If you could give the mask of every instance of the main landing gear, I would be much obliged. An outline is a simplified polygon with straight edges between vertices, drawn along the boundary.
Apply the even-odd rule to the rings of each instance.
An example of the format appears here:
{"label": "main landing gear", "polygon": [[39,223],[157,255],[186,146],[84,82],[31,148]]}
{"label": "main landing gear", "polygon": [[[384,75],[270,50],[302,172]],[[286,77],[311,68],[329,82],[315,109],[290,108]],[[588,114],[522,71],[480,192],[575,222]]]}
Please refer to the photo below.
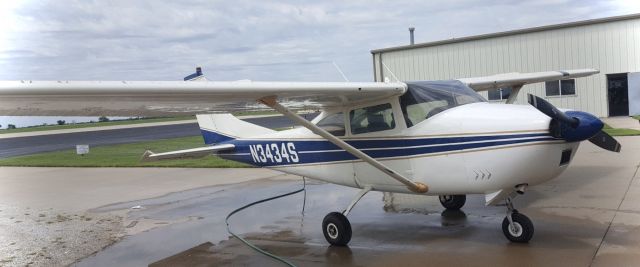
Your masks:
{"label": "main landing gear", "polygon": [[[506,198],[507,216],[503,220],[502,225],[502,229],[504,234],[506,238],[512,242],[519,243],[527,243],[533,236],[534,232],[534,228],[533,224],[529,218],[523,214],[519,213],[513,206],[512,197],[510,196]],[[516,192],[519,194],[523,194],[525,189],[526,189],[526,185],[523,185],[516,187]]]}
{"label": "main landing gear", "polygon": [[464,205],[466,201],[466,195],[439,195],[439,200],[443,207],[447,209],[448,210],[457,210],[461,209]]}
{"label": "main landing gear", "polygon": [[332,245],[337,246],[346,246],[349,242],[351,240],[352,232],[350,223],[346,216],[360,199],[373,188],[370,187],[364,187],[352,201],[348,207],[342,213],[338,212],[332,212],[325,216],[322,224],[322,228],[325,239]]}
{"label": "main landing gear", "polygon": [[[361,198],[373,188],[367,187],[362,189],[343,212],[332,212],[325,216],[322,225],[322,230],[325,238],[331,245],[338,246],[345,246],[350,242],[352,234],[351,226],[347,216],[350,211]],[[506,238],[512,242],[519,243],[526,243],[533,237],[534,231],[534,227],[530,219],[526,216],[518,212],[513,206],[512,201],[516,194],[506,197],[507,214],[502,223],[502,229]],[[463,207],[466,201],[466,195],[442,195],[439,198],[442,205],[449,210],[458,210]],[[527,184],[516,186],[516,193],[523,194]]]}

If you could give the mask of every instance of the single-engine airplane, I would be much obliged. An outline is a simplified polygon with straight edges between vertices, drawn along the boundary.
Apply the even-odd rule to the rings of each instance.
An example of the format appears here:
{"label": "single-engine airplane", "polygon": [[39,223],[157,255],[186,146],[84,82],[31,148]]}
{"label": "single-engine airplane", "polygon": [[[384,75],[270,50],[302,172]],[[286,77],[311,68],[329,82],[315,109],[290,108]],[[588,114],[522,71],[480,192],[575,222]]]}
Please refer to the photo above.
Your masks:
{"label": "single-engine airplane", "polygon": [[[199,148],[160,153],[145,152],[142,160],[157,160],[217,155],[223,158],[346,186],[361,189],[344,211],[328,213],[321,224],[326,241],[333,245],[348,245],[352,235],[348,214],[366,192],[377,191],[439,196],[439,200],[446,209],[460,209],[465,203],[467,194],[484,194],[487,205],[506,203],[507,214],[502,223],[503,234],[512,242],[528,242],[534,234],[534,227],[529,218],[514,208],[513,199],[529,187],[555,178],[567,168],[581,141],[587,140],[607,150],[620,152],[620,144],[602,130],[604,124],[594,115],[578,111],[559,110],[542,98],[532,95],[528,96],[529,105],[512,105],[523,85],[548,81],[579,78],[599,73],[592,69],[528,73],[510,73],[491,76],[453,80],[398,82],[214,82],[194,76],[195,81],[166,82],[124,81],[0,81],[0,115],[116,115],[135,116],[177,114],[201,114],[197,118],[206,146]],[[227,112],[246,110],[260,110],[266,107],[275,110],[303,127],[276,131],[239,120]],[[489,104],[477,91],[511,87],[513,92],[505,104]],[[318,109],[323,112],[310,122],[294,112],[301,109]]]}

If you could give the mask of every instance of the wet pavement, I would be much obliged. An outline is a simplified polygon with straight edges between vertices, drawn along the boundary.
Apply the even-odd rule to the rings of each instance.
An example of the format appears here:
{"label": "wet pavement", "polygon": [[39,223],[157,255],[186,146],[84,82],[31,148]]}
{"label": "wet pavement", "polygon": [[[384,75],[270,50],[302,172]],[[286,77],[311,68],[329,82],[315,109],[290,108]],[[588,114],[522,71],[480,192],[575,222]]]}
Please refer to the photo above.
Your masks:
{"label": "wet pavement", "polygon": [[[321,221],[327,213],[344,209],[358,190],[309,180],[305,194],[301,193],[248,208],[230,219],[232,230],[255,244],[300,266],[432,266],[453,265],[476,266],[634,266],[640,262],[640,175],[638,171],[640,159],[640,137],[619,138],[623,146],[621,155],[603,151],[588,143],[582,144],[570,168],[558,178],[541,185],[531,187],[524,196],[515,199],[517,209],[532,219],[535,226],[535,235],[529,244],[512,244],[504,237],[500,226],[506,211],[505,207],[485,207],[482,195],[470,195],[461,212],[444,212],[436,197],[430,197],[371,192],[362,199],[349,215],[353,230],[353,236],[349,247],[332,247],[327,245],[320,228]],[[283,266],[282,264],[249,248],[227,233],[224,218],[232,210],[253,201],[299,189],[302,185],[301,179],[293,176],[276,176],[271,178],[232,184],[201,187],[140,200],[130,200],[89,209],[86,213],[97,218],[111,214],[121,214],[122,218],[119,241],[92,255],[75,262],[76,266],[200,266],[238,265],[243,266]]]}
{"label": "wet pavement", "polygon": [[126,218],[131,207],[105,212],[92,212],[91,209],[113,203],[158,197],[170,193],[217,185],[232,184],[268,178],[284,179],[289,176],[272,171],[254,168],[244,169],[127,168],[34,168],[0,167],[0,266],[65,266],[99,251],[108,246],[137,231],[159,226],[186,221],[189,217],[173,221],[155,221],[139,224],[134,229]]}

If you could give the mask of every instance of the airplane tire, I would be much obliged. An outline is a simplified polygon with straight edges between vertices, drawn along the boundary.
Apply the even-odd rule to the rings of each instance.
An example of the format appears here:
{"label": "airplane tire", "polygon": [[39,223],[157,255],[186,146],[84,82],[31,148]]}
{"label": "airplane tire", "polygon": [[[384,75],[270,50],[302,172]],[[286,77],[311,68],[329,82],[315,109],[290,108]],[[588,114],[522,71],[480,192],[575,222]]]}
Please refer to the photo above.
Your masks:
{"label": "airplane tire", "polygon": [[461,209],[464,205],[466,201],[466,195],[440,195],[439,198],[440,202],[444,208],[451,210],[457,210]]}
{"label": "airplane tire", "polygon": [[502,229],[504,234],[506,238],[512,242],[519,243],[527,243],[533,236],[534,232],[534,228],[533,224],[530,219],[526,216],[517,212],[513,212],[511,216],[515,226],[514,230],[510,227],[508,218],[506,216],[502,223]]}
{"label": "airplane tire", "polygon": [[352,231],[350,223],[346,217],[342,213],[338,212],[332,212],[327,214],[323,220],[322,227],[323,233],[325,238],[331,245],[338,246],[346,246],[349,242],[352,235]]}

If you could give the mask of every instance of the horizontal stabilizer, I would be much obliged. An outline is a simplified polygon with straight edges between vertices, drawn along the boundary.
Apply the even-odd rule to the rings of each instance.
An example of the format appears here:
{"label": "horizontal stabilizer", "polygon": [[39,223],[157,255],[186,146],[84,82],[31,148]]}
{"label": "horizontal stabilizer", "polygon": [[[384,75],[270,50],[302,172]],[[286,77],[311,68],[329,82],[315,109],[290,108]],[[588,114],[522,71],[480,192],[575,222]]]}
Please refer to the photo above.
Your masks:
{"label": "horizontal stabilizer", "polygon": [[209,145],[227,141],[231,139],[243,138],[273,133],[276,131],[238,119],[238,118],[230,114],[198,114],[196,117],[204,139],[205,143]]}
{"label": "horizontal stabilizer", "polygon": [[235,148],[235,145],[231,144],[222,144],[220,145],[210,146],[190,149],[182,150],[160,153],[154,153],[148,150],[143,154],[141,161],[146,162],[156,161],[161,160],[176,159],[195,158],[200,158],[209,155],[216,152],[221,151],[231,150]]}

